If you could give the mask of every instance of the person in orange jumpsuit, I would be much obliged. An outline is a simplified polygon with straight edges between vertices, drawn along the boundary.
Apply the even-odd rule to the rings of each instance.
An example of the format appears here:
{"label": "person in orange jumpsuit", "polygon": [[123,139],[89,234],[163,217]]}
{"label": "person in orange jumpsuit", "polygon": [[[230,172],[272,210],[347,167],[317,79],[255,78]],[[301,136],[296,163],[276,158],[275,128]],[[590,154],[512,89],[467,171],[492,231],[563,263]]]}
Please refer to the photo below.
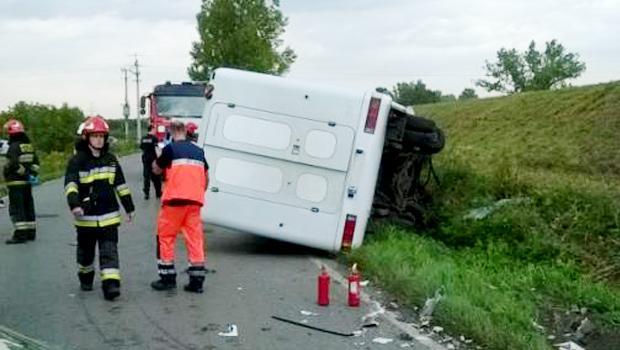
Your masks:
{"label": "person in orange jumpsuit", "polygon": [[168,290],[176,288],[175,249],[176,236],[179,232],[183,233],[189,261],[189,283],[183,288],[189,292],[202,293],[206,273],[205,266],[205,259],[203,226],[200,215],[200,210],[204,203],[204,194],[208,185],[208,164],[205,158],[203,150],[187,139],[185,125],[181,122],[173,121],[170,126],[173,138],[173,142],[164,147],[161,154],[153,164],[153,172],[160,175],[165,168],[166,174],[166,184],[163,191],[162,204],[158,217],[157,227],[158,243],[158,270],[160,278],[150,284],[154,290]]}

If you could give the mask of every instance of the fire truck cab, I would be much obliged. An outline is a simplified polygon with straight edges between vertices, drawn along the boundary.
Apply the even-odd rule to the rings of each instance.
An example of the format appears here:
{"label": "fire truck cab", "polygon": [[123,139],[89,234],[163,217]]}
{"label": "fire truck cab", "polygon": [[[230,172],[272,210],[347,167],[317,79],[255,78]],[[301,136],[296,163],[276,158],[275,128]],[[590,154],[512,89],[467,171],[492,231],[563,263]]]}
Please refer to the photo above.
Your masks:
{"label": "fire truck cab", "polygon": [[198,82],[183,82],[179,84],[174,84],[170,82],[165,82],[167,83],[155,86],[153,92],[141,98],[141,114],[146,114],[146,100],[149,99],[149,124],[155,128],[158,140],[162,142],[169,137],[168,127],[172,120],[179,120],[186,124],[192,122],[199,125],[203,113],[205,102],[204,94],[206,84]]}

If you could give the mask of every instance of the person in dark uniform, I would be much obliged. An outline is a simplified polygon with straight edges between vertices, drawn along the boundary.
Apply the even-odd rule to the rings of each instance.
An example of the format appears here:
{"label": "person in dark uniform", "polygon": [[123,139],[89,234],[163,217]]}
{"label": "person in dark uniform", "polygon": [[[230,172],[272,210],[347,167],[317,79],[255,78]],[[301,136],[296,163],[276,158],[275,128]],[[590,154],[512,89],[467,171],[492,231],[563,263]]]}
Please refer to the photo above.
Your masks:
{"label": "person in dark uniform", "polygon": [[129,188],[125,181],[122,169],[116,157],[108,151],[108,143],[109,125],[100,115],[88,119],[84,124],[81,141],[76,147],[76,153],[68,163],[65,178],[65,193],[69,207],[75,218],[74,222],[77,232],[77,252],[78,274],[81,290],[92,291],[95,273],[94,262],[97,244],[99,248],[99,264],[101,275],[101,286],[105,300],[113,300],[120,295],[120,277],[118,247],[118,228],[122,220],[117,196],[127,214],[127,221],[131,223],[134,213],[134,207]]}
{"label": "person in dark uniform", "polygon": [[151,125],[147,134],[141,140],[140,147],[142,151],[143,175],[143,191],[145,200],[148,200],[150,196],[150,183],[153,182],[153,184],[157,198],[160,198],[162,193],[161,189],[162,187],[162,182],[161,175],[155,175],[152,171],[152,163],[157,157],[156,151],[158,140],[155,134],[155,130],[152,125]]}
{"label": "person in dark uniform", "polygon": [[9,192],[9,213],[15,229],[12,237],[6,241],[6,244],[20,244],[36,238],[36,224],[34,202],[32,194],[32,185],[38,174],[39,166],[39,162],[29,139],[25,133],[23,125],[19,120],[11,119],[3,126],[9,135],[9,148],[6,155],[7,159],[7,163],[4,169],[4,175]]}

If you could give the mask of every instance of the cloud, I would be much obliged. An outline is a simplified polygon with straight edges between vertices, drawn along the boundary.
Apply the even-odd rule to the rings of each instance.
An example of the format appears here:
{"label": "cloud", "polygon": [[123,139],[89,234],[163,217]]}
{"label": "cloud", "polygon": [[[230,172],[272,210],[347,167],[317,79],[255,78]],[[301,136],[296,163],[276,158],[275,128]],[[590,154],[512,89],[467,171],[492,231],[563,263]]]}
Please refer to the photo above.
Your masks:
{"label": "cloud", "polygon": [[[489,1],[373,0],[281,0],[281,9],[290,21],[283,36],[284,44],[294,49],[298,57],[287,76],[364,90],[382,86],[391,88],[398,82],[422,79],[430,88],[457,95],[466,87],[472,87],[475,80],[484,77],[484,60],[494,61],[497,50],[503,47],[524,50],[531,40],[536,40],[540,49],[546,41],[556,38],[570,51],[579,53],[588,66],[585,74],[573,83],[582,84],[620,79],[620,67],[617,63],[620,48],[615,37],[620,30],[620,5],[617,0],[566,0],[560,5],[554,0]],[[116,0],[98,1],[48,0],[44,1],[0,0],[0,77],[0,111],[21,100],[53,104],[65,102],[78,106],[86,112],[119,117],[124,93],[120,68],[133,65],[135,52],[142,66],[142,93],[167,80],[178,81],[188,80],[186,70],[190,63],[191,42],[198,39],[195,15],[200,9],[201,0]],[[135,85],[131,80],[129,95],[133,114],[135,109]]]}
{"label": "cloud", "polygon": [[188,13],[195,15],[200,9],[200,0],[151,0],[147,1],[133,0],[83,0],[79,1],[71,0],[3,0],[0,4],[0,19],[14,19],[14,20],[35,18],[40,19],[47,19],[61,17],[89,17],[93,15],[107,15],[129,20],[142,19],[159,21],[163,19],[174,20],[188,20]]}
{"label": "cloud", "polygon": [[[398,81],[423,80],[432,88],[456,95],[485,74],[483,67],[485,60],[494,61],[496,52],[502,47],[524,50],[531,40],[536,40],[540,49],[546,42],[556,37],[569,51],[582,53],[582,59],[599,60],[596,65],[608,72],[608,80],[619,77],[619,69],[611,67],[620,50],[611,37],[620,30],[617,20],[620,14],[619,3],[612,1],[589,2],[573,0],[564,2],[559,7],[556,1],[542,0],[517,2],[472,0],[465,3],[454,1],[403,1],[377,2],[358,7],[350,1],[339,2],[338,10],[328,6],[319,6],[321,2],[313,9],[307,4],[298,8],[290,4],[289,24],[285,38],[296,51],[299,57],[289,74],[291,76],[335,83],[345,86],[393,86]],[[600,81],[602,75],[600,69],[589,66],[588,70],[579,81]],[[321,51],[308,49],[321,46]]]}
{"label": "cloud", "polygon": [[[0,51],[0,73],[3,78],[0,82],[0,111],[21,100],[59,105],[64,102],[78,106],[88,113],[100,113],[105,116],[118,116],[122,113],[120,107],[124,93],[120,68],[130,66],[134,61],[133,53],[137,53],[142,66],[142,92],[166,80],[180,81],[188,80],[185,71],[190,63],[189,53],[192,41],[198,37],[195,27],[195,21],[191,14],[196,10],[189,11],[184,19],[175,19],[174,15],[151,21],[145,17],[134,18],[108,13],[98,13],[78,17],[79,9],[72,9],[69,14],[23,17],[19,17],[0,21],[0,40],[6,49]],[[131,106],[135,108],[135,87],[132,80],[129,93]]]}

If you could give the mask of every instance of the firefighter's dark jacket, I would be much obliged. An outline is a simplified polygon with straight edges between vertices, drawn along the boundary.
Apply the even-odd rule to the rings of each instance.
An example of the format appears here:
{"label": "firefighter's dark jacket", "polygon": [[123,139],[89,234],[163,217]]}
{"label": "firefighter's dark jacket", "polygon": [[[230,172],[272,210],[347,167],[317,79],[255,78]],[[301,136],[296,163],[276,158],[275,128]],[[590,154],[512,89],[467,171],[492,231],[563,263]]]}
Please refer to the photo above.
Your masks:
{"label": "firefighter's dark jacket", "polygon": [[7,159],[7,163],[4,169],[4,175],[7,185],[8,186],[25,185],[29,183],[29,176],[38,176],[39,166],[39,161],[27,136],[20,132],[19,134],[11,136],[9,142],[9,148],[6,155]]}
{"label": "firefighter's dark jacket", "polygon": [[156,149],[158,141],[157,137],[150,134],[146,134],[141,140],[140,147],[142,151],[142,161],[146,163],[150,166],[155,159],[157,158]]}
{"label": "firefighter's dark jacket", "polygon": [[87,141],[76,143],[76,153],[68,163],[65,179],[65,193],[70,209],[81,207],[84,211],[84,216],[75,218],[75,226],[82,227],[107,227],[120,225],[122,217],[119,211],[119,206],[116,195],[120,198],[122,205],[127,213],[133,212],[135,208],[121,168],[116,157],[112,154],[107,152],[108,145],[106,141],[100,157],[94,157],[88,146]]}

